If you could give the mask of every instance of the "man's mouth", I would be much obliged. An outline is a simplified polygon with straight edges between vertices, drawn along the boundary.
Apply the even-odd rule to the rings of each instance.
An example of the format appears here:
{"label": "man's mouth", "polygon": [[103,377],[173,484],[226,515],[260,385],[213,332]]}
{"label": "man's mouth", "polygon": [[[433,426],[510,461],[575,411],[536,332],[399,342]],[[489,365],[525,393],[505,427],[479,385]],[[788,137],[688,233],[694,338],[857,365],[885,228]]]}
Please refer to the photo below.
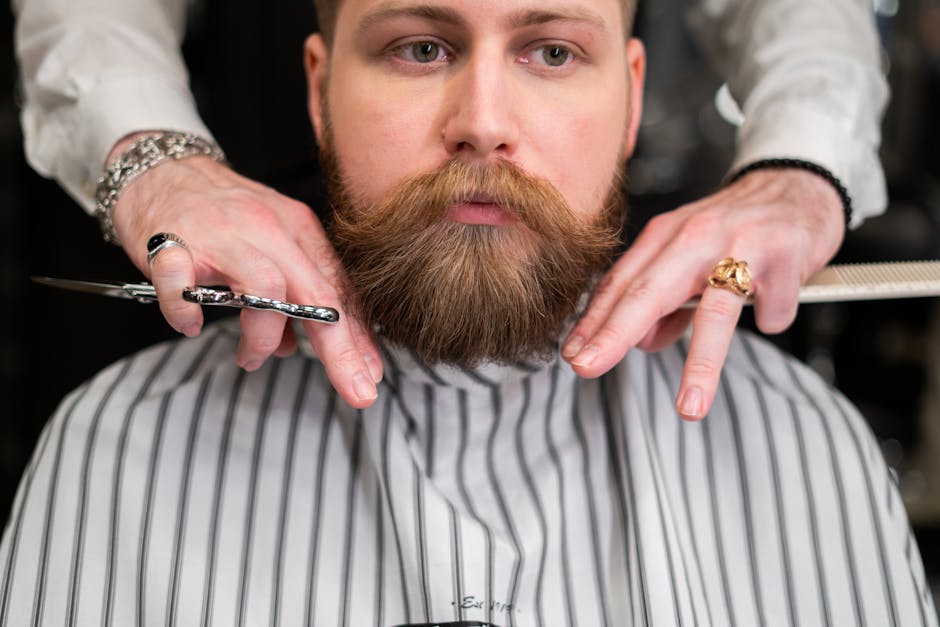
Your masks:
{"label": "man's mouth", "polygon": [[481,194],[472,196],[467,199],[450,206],[446,214],[448,219],[454,222],[473,225],[504,226],[516,221],[516,217],[510,212],[495,202],[494,198]]}

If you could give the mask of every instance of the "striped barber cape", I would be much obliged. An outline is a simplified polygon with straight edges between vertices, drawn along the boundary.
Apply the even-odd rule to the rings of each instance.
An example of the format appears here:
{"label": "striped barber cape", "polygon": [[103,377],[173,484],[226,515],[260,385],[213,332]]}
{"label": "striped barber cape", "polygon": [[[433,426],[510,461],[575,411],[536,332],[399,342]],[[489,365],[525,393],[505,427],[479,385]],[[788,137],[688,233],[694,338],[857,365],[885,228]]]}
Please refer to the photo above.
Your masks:
{"label": "striped barber cape", "polygon": [[500,627],[795,625],[936,626],[937,616],[902,502],[870,429],[851,405],[807,368],[752,334],[737,332],[711,416],[697,424],[679,420],[672,405],[687,346],[683,341],[655,355],[633,350],[617,368],[597,380],[580,379],[562,362],[483,367],[473,371],[425,367],[400,351],[388,350],[378,401],[367,410],[353,410],[333,392],[320,363],[307,354],[271,360],[259,371],[248,374],[235,365],[237,320],[208,325],[199,338],[165,342],[115,363],[69,395],[44,430],[21,483],[0,547],[0,626],[305,626],[496,625]]}

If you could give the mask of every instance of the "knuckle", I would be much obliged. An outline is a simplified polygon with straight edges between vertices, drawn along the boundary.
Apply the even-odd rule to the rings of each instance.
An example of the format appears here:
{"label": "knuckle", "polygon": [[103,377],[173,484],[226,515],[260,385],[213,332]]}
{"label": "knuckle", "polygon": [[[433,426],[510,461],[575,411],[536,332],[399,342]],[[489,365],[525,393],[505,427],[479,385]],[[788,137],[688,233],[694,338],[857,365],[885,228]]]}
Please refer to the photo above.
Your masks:
{"label": "knuckle", "polygon": [[186,327],[199,322],[199,317],[198,310],[194,312],[191,305],[181,300],[168,300],[166,301],[161,301],[161,311],[168,324],[175,329],[180,330]]}
{"label": "knuckle", "polygon": [[148,259],[152,274],[157,274],[161,277],[172,279],[186,272],[192,265],[192,253],[181,247],[173,246],[159,251],[152,259]]}
{"label": "knuckle", "polygon": [[331,276],[335,275],[339,269],[339,261],[332,245],[329,241],[325,241],[317,237],[310,245],[310,250],[312,250],[312,258],[315,265],[324,275]]}
{"label": "knuckle", "polygon": [[606,324],[599,330],[595,336],[594,343],[598,344],[605,347],[620,347],[628,345],[629,339],[623,329],[613,324]]}
{"label": "knuckle", "polygon": [[690,355],[687,360],[686,365],[686,374],[691,378],[698,380],[716,380],[720,375],[722,364],[716,360],[704,355]]}
{"label": "knuckle", "polygon": [[703,299],[698,308],[698,314],[701,320],[708,322],[719,322],[729,320],[736,320],[738,310],[741,304],[735,303],[733,299],[737,299],[741,297],[730,294],[726,297],[709,299]]}
{"label": "knuckle", "polygon": [[644,234],[649,237],[656,238],[660,238],[671,233],[673,229],[673,222],[674,218],[671,211],[670,212],[660,213],[654,216],[649,220],[644,228]]}
{"label": "knuckle", "polygon": [[632,301],[649,301],[656,300],[657,292],[651,283],[645,280],[641,280],[633,283],[624,291],[624,297]]}
{"label": "knuckle", "polygon": [[683,223],[679,231],[679,236],[684,240],[688,240],[701,242],[704,234],[712,233],[723,228],[723,217],[719,212],[707,210],[701,210],[690,215]]}
{"label": "knuckle", "polygon": [[160,301],[162,310],[165,316],[180,319],[187,316],[187,314],[191,311],[193,306],[180,298],[168,298]]}
{"label": "knuckle", "polygon": [[278,270],[276,270],[267,274],[263,279],[263,284],[267,292],[275,296],[282,298],[287,294],[287,281],[285,276]]}
{"label": "knuckle", "polygon": [[357,366],[361,363],[362,357],[348,327],[348,322],[351,318],[347,317],[347,324],[342,323],[334,327],[320,325],[316,323],[303,323],[310,343],[316,353],[327,368],[334,368],[345,369]]}
{"label": "knuckle", "polygon": [[[373,335],[361,321],[357,318],[352,316],[348,316],[349,328],[355,345],[366,350],[373,346],[374,340]],[[381,360],[376,354],[376,359]]]}
{"label": "knuckle", "polygon": [[616,276],[612,273],[608,272],[603,275],[598,282],[594,291],[594,297],[604,297],[615,291],[618,283]]}
{"label": "knuckle", "polygon": [[763,333],[770,334],[776,334],[781,333],[789,327],[789,321],[786,320],[782,319],[766,319],[759,321],[758,326]]}
{"label": "knuckle", "polygon": [[286,198],[285,205],[290,212],[298,214],[305,217],[312,214],[312,209],[306,204],[293,198]]}
{"label": "knuckle", "polygon": [[[179,265],[175,267],[169,267],[165,266],[152,273],[152,280],[158,287],[158,292],[162,292],[169,298],[175,300],[181,298],[181,292],[182,286],[190,286],[190,278],[192,275],[192,266],[188,265]],[[176,286],[181,286],[177,290]]]}
{"label": "knuckle", "polygon": [[332,346],[327,350],[317,350],[317,353],[322,356],[324,363],[328,365],[332,370],[336,371],[353,372],[360,369],[361,361],[361,355],[354,345],[345,342],[342,346],[338,347]]}
{"label": "knuckle", "polygon": [[252,225],[252,228],[263,232],[267,232],[281,228],[281,222],[278,213],[271,208],[268,204],[258,199],[250,192],[239,197],[235,207],[238,222],[242,224],[248,223]]}
{"label": "knuckle", "polygon": [[797,313],[797,307],[784,306],[772,308],[759,308],[756,313],[756,320],[758,328],[763,332],[769,334],[774,334],[783,332],[791,325],[795,318]]}
{"label": "knuckle", "polygon": [[338,363],[351,365],[357,363],[360,357],[359,352],[353,344],[347,344],[339,348],[334,356],[334,358]]}
{"label": "knuckle", "polygon": [[585,329],[591,329],[596,328],[602,325],[605,318],[602,313],[591,310],[587,310],[580,318],[576,326],[572,331],[572,334],[580,332]]}
{"label": "knuckle", "polygon": [[262,289],[265,297],[276,298],[282,298],[286,295],[287,289],[287,280],[283,272],[270,259],[259,253],[250,266],[248,273],[248,282],[254,287],[251,289]]}
{"label": "knuckle", "polygon": [[645,279],[633,283],[624,291],[624,301],[631,304],[640,304],[652,313],[652,318],[657,319],[661,318],[667,313],[665,305],[659,292],[652,283]]}
{"label": "knuckle", "polygon": [[250,352],[260,355],[269,355],[274,353],[281,345],[281,337],[268,334],[257,334],[246,338],[246,346]]}

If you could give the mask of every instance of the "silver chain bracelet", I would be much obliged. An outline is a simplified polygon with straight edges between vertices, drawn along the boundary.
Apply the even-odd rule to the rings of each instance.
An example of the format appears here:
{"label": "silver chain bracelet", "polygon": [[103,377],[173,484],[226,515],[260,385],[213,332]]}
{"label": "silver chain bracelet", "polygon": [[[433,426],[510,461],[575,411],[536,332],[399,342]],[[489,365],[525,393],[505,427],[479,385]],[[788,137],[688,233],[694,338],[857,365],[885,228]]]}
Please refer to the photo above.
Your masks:
{"label": "silver chain bracelet", "polygon": [[144,172],[169,159],[177,160],[192,156],[208,156],[220,162],[225,162],[226,158],[220,147],[211,141],[193,134],[174,131],[159,131],[136,140],[127,150],[111,161],[104,173],[97,181],[95,215],[98,219],[104,240],[120,246],[114,227],[112,211],[122,190],[137,177]]}

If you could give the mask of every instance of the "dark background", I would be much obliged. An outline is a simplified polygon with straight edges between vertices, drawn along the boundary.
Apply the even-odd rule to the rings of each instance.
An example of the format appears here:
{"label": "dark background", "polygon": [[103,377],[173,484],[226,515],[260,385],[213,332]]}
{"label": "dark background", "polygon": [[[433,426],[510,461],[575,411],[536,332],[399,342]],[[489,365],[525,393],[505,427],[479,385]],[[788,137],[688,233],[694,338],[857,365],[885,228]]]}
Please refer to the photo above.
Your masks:
{"label": "dark background", "polygon": [[[30,283],[30,275],[142,280],[120,249],[102,242],[97,224],[53,182],[39,177],[24,161],[18,116],[12,16],[5,2],[0,25],[4,34],[0,71],[6,89],[0,102],[0,316],[0,514],[5,520],[20,476],[43,425],[64,394],[115,359],[173,335],[155,307],[55,290]],[[265,3],[257,0],[210,0],[192,17],[184,49],[201,112],[237,170],[317,207],[324,207],[312,136],[306,115],[301,43],[316,28],[311,1]],[[915,451],[930,459],[934,453],[923,426],[940,420],[938,409],[925,407],[924,399],[940,385],[940,341],[932,349],[929,340],[940,316],[936,298],[804,306],[791,330],[769,339],[812,365],[859,406],[882,443],[887,460],[897,471],[928,569],[935,577],[940,570],[940,540],[940,478],[912,461]],[[883,161],[889,184],[889,210],[848,235],[836,262],[937,258],[940,250],[940,0],[875,0],[887,71],[894,95],[884,121]],[[638,30],[648,42],[650,76],[638,151],[630,168],[632,216],[628,233],[635,234],[647,217],[714,191],[731,160],[734,130],[720,118],[713,101],[720,80],[713,75],[690,40],[677,11],[683,0],[648,0],[642,5]],[[749,311],[741,325],[754,329]]]}

